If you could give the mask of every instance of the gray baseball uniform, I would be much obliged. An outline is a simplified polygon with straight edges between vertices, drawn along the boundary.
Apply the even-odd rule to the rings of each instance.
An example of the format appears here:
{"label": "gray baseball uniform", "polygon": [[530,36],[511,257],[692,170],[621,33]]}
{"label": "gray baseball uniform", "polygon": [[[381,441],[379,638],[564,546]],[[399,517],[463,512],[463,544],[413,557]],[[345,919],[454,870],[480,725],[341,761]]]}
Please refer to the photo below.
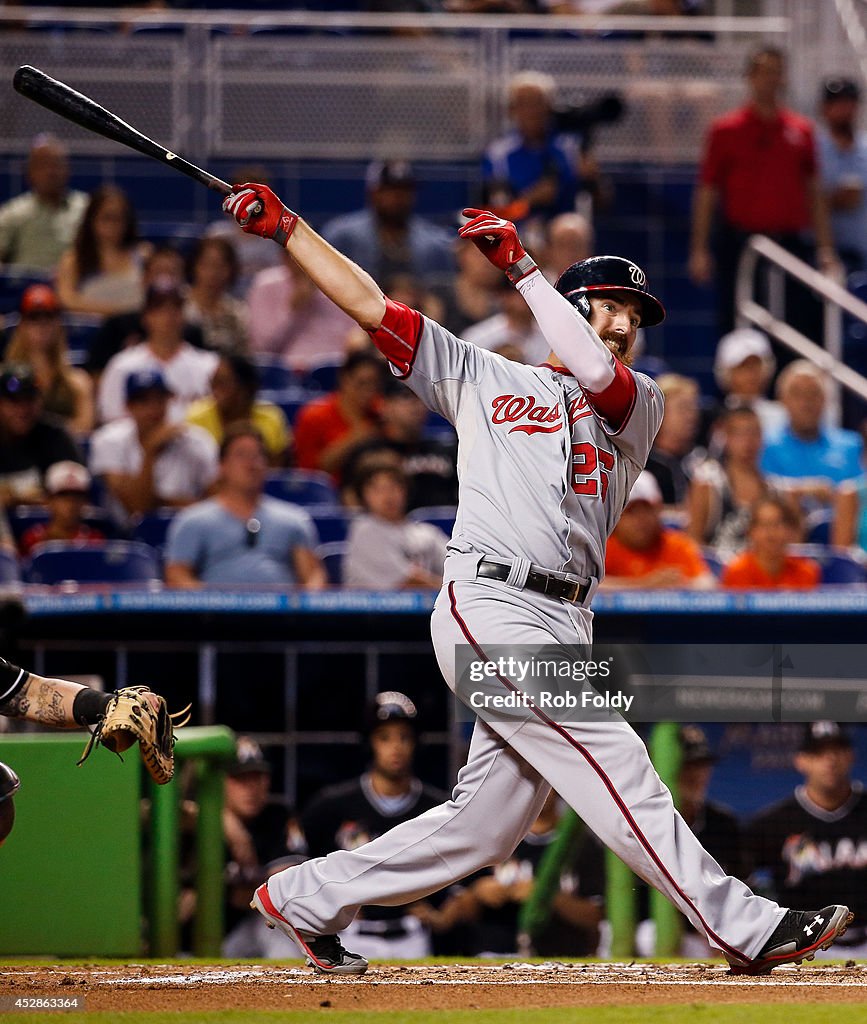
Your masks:
{"label": "gray baseball uniform", "polygon": [[[455,646],[468,645],[483,659],[487,645],[577,645],[591,641],[590,595],[603,573],[605,543],[644,464],[662,417],[662,397],[654,382],[616,362],[580,314],[536,274],[521,289],[560,358],[580,371],[583,387],[568,370],[520,365],[469,344],[417,313],[390,301],[382,327],[372,336],[399,375],[432,408],[454,424],[458,433],[459,511],[432,620],[433,644],[445,680],[455,689]],[[552,786],[636,873],[663,892],[715,946],[736,959],[754,958],[785,912],[722,871],[674,809],[671,795],[654,771],[643,742],[625,721],[613,714],[593,721],[556,722],[539,709],[520,718],[476,722],[468,758],[450,800],[352,852],[339,851],[278,873],[267,883],[272,902],[303,934],[330,934],[347,927],[361,904],[400,905],[422,897],[479,868],[506,859],[529,830]],[[590,590],[582,606],[524,588],[531,565],[591,580]],[[476,576],[483,557],[512,563],[505,583]],[[512,680],[499,677],[504,691],[518,689]],[[571,335],[564,347],[552,335],[559,331]]]}

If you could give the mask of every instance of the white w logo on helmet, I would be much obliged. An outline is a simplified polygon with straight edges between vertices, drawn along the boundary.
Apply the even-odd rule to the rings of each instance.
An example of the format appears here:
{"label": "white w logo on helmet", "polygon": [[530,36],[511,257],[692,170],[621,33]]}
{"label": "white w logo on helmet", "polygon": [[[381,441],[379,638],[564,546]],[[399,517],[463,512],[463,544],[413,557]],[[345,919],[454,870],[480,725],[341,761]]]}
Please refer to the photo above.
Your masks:
{"label": "white w logo on helmet", "polygon": [[646,277],[643,271],[636,265],[630,262],[629,267],[629,272],[632,282],[639,287],[644,287],[646,283]]}

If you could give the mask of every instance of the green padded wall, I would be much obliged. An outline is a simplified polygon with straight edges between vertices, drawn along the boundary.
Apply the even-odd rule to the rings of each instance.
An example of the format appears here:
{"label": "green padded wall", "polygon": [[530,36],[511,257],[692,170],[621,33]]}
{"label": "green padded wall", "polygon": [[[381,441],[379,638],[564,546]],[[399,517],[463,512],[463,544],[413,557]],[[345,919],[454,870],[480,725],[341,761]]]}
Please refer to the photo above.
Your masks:
{"label": "green padded wall", "polygon": [[21,787],[15,797],[16,819],[12,833],[0,850],[0,955],[115,956],[141,955],[142,859],[139,805],[141,768],[137,747],[124,754],[124,763],[104,749],[95,749],[84,766],[76,767],[87,737],[81,732],[0,735],[0,760],[12,766],[21,778]]}

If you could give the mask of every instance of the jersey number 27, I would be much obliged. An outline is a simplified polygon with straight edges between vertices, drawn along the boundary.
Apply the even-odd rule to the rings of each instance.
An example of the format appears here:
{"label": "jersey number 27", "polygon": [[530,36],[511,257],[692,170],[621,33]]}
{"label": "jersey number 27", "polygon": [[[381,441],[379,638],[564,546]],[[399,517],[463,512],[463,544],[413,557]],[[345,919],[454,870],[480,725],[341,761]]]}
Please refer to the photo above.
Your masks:
{"label": "jersey number 27", "polygon": [[[597,447],[588,441],[572,445],[573,466],[572,471],[572,488],[578,495],[600,496],[602,501],[606,499],[609,482],[609,475],[614,466],[614,454]],[[597,480],[597,467],[599,471]]]}

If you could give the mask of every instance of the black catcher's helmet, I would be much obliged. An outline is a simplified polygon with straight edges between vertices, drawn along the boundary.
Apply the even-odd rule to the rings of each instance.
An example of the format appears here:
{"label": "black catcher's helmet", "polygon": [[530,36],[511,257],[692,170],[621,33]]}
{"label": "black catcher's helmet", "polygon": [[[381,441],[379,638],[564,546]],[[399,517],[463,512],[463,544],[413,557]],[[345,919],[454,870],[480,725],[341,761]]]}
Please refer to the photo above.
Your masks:
{"label": "black catcher's helmet", "polygon": [[13,828],[15,817],[15,809],[13,796],[20,787],[20,781],[16,773],[8,766],[0,762],[0,846],[7,837]]}
{"label": "black catcher's helmet", "polygon": [[656,326],[664,320],[665,310],[659,300],[648,291],[646,277],[642,269],[630,260],[616,256],[596,256],[573,264],[564,271],[557,280],[555,287],[565,297],[589,320],[590,306],[587,298],[588,293],[621,290],[637,294],[642,308],[642,327]]}
{"label": "black catcher's helmet", "polygon": [[403,693],[396,691],[386,691],[378,693],[367,709],[365,725],[365,730],[368,736],[379,726],[391,721],[406,721],[416,731],[417,710],[415,704]]}

